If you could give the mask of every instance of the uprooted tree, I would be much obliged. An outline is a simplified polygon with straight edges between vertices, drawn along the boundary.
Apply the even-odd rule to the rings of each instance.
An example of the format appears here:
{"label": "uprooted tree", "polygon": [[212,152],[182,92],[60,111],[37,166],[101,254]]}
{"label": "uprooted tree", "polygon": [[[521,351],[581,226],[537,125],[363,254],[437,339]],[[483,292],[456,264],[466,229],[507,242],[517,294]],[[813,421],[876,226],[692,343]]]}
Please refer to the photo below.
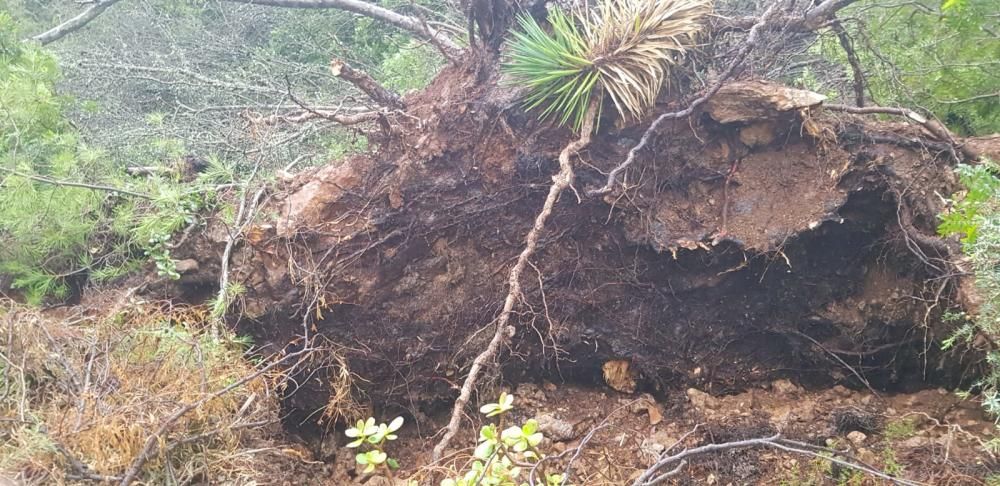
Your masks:
{"label": "uprooted tree", "polygon": [[[830,1],[804,9],[776,3],[754,18],[691,19],[704,27],[702,52],[689,54],[686,62],[717,66],[701,81],[677,57],[662,51],[650,65],[641,59],[615,64],[634,44],[615,39],[606,58],[564,55],[581,66],[564,66],[571,90],[544,86],[537,105],[573,122],[574,131],[541,121],[519,103],[533,94],[530,75],[499,69],[509,59],[501,46],[513,30],[543,43],[548,30],[531,31],[528,19],[512,26],[519,10],[503,1],[471,5],[472,46],[439,74],[429,87],[358,120],[306,109],[307,116],[328,117],[342,123],[369,122],[378,151],[305,172],[265,194],[257,218],[234,253],[230,279],[247,287],[232,315],[259,341],[281,347],[301,335],[319,333],[347,346],[349,370],[376,386],[357,385],[374,403],[431,411],[441,397],[459,392],[451,421],[435,452],[447,446],[481,377],[547,374],[588,381],[617,369],[626,389],[703,384],[722,392],[790,373],[806,383],[848,382],[875,388],[918,386],[920,382],[956,382],[973,362],[943,358],[936,342],[946,335],[938,317],[962,298],[956,246],[934,236],[942,195],[954,192],[953,164],[976,154],[930,116],[895,107],[830,105],[821,96],[755,78],[752,66],[781,63],[784,49],[836,23],[836,12],[851,2]],[[537,21],[550,20],[556,49],[601,34],[622,12],[607,9],[583,15],[583,23],[529,9]],[[288,398],[286,407],[305,415],[328,402],[328,389],[311,381]],[[671,89],[660,92],[661,81],[629,78],[636,64],[671,79]],[[882,113],[910,123],[868,123],[853,115]],[[374,100],[390,99],[359,76],[354,82]],[[560,28],[579,28],[578,38],[558,38]],[[632,94],[616,94],[605,82]]]}
{"label": "uprooted tree", "polygon": [[[971,301],[957,244],[936,236],[937,217],[956,188],[954,164],[976,160],[977,152],[928,113],[868,104],[863,70],[837,15],[854,1],[831,0],[809,5],[778,1],[749,16],[713,16],[705,1],[607,1],[595,7],[486,0],[468,3],[468,47],[450,30],[364,2],[346,0],[232,2],[274,6],[342,9],[390,23],[434,46],[449,63],[425,89],[401,97],[362,70],[336,59],[331,72],[368,97],[367,110],[311,105],[286,92],[294,108],[270,114],[245,113],[254,128],[319,120],[358,128],[376,148],[245,193],[233,228],[209,228],[175,248],[174,257],[199,263],[173,284],[146,284],[150,291],[199,298],[219,296],[230,322],[276,352],[318,335],[342,345],[356,395],[384,407],[434,414],[444,397],[457,397],[433,453],[438,457],[448,448],[478,387],[501,376],[510,381],[549,375],[582,382],[604,380],[623,391],[699,386],[725,393],[786,375],[808,384],[846,383],[878,390],[959,383],[977,363],[975,355],[946,356],[938,343],[951,333],[940,316]],[[825,96],[778,83],[803,47],[827,31],[840,38],[853,70],[854,105],[828,103]],[[309,372],[284,398],[290,423],[300,423],[331,403],[330,380],[341,372],[327,367]],[[34,38],[48,43],[81,28],[117,1],[95,1],[82,14]]]}

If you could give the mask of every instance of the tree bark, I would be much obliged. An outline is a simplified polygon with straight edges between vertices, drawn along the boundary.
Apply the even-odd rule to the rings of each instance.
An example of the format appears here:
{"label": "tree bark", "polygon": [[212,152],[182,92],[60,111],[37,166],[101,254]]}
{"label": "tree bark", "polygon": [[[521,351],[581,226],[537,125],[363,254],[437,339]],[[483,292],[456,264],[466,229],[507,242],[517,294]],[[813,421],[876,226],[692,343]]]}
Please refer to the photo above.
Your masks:
{"label": "tree bark", "polygon": [[30,38],[30,40],[39,41],[43,46],[56,41],[84,27],[110,7],[121,0],[98,0],[85,10],[76,16],[58,25],[47,31]]}

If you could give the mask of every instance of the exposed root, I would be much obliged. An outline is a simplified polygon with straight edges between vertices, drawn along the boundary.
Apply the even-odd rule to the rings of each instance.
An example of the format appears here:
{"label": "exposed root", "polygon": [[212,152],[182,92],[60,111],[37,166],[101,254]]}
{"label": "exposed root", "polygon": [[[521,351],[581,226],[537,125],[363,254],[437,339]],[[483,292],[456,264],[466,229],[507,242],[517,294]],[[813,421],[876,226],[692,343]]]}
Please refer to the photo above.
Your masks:
{"label": "exposed root", "polygon": [[495,321],[496,329],[494,335],[488,345],[474,360],[453,408],[450,420],[440,441],[434,448],[432,456],[433,462],[439,460],[459,428],[463,411],[468,402],[481,370],[485,364],[497,356],[501,343],[512,335],[514,330],[508,323],[515,303],[521,295],[521,275],[535,251],[540,237],[547,221],[561,193],[573,183],[574,173],[570,158],[590,144],[600,98],[594,95],[585,115],[580,137],[562,150],[559,157],[560,171],[553,177],[553,181],[542,209],[536,216],[533,226],[525,238],[526,243],[515,264],[509,272],[508,281],[509,290],[502,311]]}
{"label": "exposed root", "polygon": [[980,155],[966,144],[956,141],[956,137],[943,125],[939,122],[925,117],[911,110],[900,108],[873,106],[861,107],[833,104],[824,104],[823,107],[828,110],[862,115],[867,114],[886,114],[904,117],[919,124],[936,138],[952,146],[952,157],[956,160],[961,160],[954,151],[956,150],[966,157],[973,160],[978,159]]}

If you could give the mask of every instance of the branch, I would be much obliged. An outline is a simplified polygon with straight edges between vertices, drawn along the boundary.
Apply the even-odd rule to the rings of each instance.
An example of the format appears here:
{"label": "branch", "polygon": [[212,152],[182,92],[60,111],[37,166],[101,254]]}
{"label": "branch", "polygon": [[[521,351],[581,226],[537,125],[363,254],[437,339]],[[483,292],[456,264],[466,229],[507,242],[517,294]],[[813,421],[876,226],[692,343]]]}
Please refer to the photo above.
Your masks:
{"label": "branch", "polygon": [[97,0],[88,8],[76,16],[58,25],[47,31],[29,38],[28,40],[39,41],[43,46],[56,41],[84,27],[114,4],[121,0]]}
{"label": "branch", "polygon": [[[790,32],[811,32],[830,25],[830,21],[835,19],[835,14],[842,9],[854,3],[859,0],[826,0],[805,12],[800,16],[785,15],[775,16],[765,27],[769,29],[781,28]],[[749,30],[756,24],[758,19],[754,17],[742,17],[740,18],[728,18],[722,19],[715,23],[715,34],[733,30]]]}
{"label": "branch", "polygon": [[379,6],[359,0],[222,0],[235,3],[287,8],[316,9],[338,9],[347,11],[385,22],[412,33],[418,37],[426,40],[438,43],[452,55],[457,56],[463,49],[451,39],[448,35],[425,24],[419,18],[407,16]]}
{"label": "branch", "polygon": [[8,168],[0,167],[0,171],[3,171],[15,176],[21,177],[40,182],[53,185],[62,186],[83,188],[108,192],[117,193],[134,197],[152,200],[153,196],[146,194],[108,186],[83,183],[51,179],[46,177],[24,173]]}
{"label": "branch", "polygon": [[502,311],[495,321],[496,330],[489,344],[474,360],[453,407],[451,416],[441,440],[433,449],[432,460],[438,461],[454,436],[458,431],[464,409],[468,402],[480,372],[487,362],[496,356],[505,337],[511,337],[514,330],[508,323],[516,301],[522,296],[520,277],[534,253],[547,221],[561,193],[572,184],[574,177],[573,167],[570,158],[589,145],[593,134],[596,115],[600,105],[598,96],[593,96],[585,115],[580,137],[566,146],[559,155],[560,171],[553,178],[553,182],[542,208],[535,218],[534,224],[525,239],[525,245],[508,275],[509,290]]}
{"label": "branch", "polygon": [[699,106],[707,101],[719,91],[724,83],[735,73],[759,41],[759,32],[771,19],[774,15],[780,2],[775,0],[767,9],[753,26],[744,42],[743,46],[727,69],[711,88],[700,97],[691,102],[688,107],[680,111],[665,113],[656,118],[645,132],[638,143],[629,151],[626,160],[612,170],[608,175],[605,185],[600,188],[588,191],[588,196],[598,196],[610,193],[620,174],[633,164],[637,154],[647,145],[652,136],[663,122],[688,116]]}
{"label": "branch", "polygon": [[935,137],[957,149],[968,158],[974,160],[979,158],[979,154],[966,144],[956,143],[956,137],[943,125],[935,120],[927,118],[911,110],[902,108],[871,106],[865,107],[857,107],[835,104],[823,104],[824,109],[862,115],[869,114],[887,114],[905,117],[919,124]]}
{"label": "branch", "polygon": [[[864,465],[837,458],[829,454],[825,455],[810,449],[830,452],[811,445],[799,442],[782,439],[779,433],[770,437],[751,439],[706,445],[690,449],[686,449],[676,454],[667,457],[663,457],[636,479],[632,486],[651,486],[665,482],[668,478],[680,473],[688,458],[699,455],[719,451],[755,447],[769,447],[785,451],[804,455],[831,462],[840,466],[863,472],[898,485],[909,486],[920,486],[922,483],[894,477]],[[674,463],[679,463],[674,469],[657,476],[658,471]]]}
{"label": "branch", "polygon": [[280,123],[301,123],[316,119],[322,119],[335,122],[341,125],[348,126],[359,124],[365,122],[378,120],[381,114],[373,111],[347,115],[339,113],[339,110],[327,110],[309,109],[280,114],[271,115],[264,117],[255,117],[251,115],[246,115],[248,120],[254,124],[273,125]]}
{"label": "branch", "polygon": [[855,97],[855,102],[858,107],[863,107],[865,104],[864,100],[865,78],[860,61],[854,49],[850,38],[840,21],[834,21],[831,25],[831,29],[835,33],[842,48],[844,49],[847,59],[852,70],[853,80],[853,86]]}
{"label": "branch", "polygon": [[387,108],[394,109],[404,109],[404,104],[400,95],[387,89],[380,84],[366,72],[357,70],[352,67],[343,60],[334,58],[330,64],[330,69],[332,74],[351,83],[365,93],[371,99],[377,103]]}

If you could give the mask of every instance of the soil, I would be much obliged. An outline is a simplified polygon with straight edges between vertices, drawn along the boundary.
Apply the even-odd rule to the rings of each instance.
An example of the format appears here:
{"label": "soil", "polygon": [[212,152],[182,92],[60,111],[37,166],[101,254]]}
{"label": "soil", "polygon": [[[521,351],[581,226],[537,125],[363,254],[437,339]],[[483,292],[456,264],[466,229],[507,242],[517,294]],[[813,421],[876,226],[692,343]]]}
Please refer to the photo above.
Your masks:
{"label": "soil", "polygon": [[[577,158],[575,189],[562,195],[528,271],[516,317],[516,332],[488,376],[510,383],[556,382],[558,392],[545,392],[522,413],[573,411],[571,418],[593,420],[630,399],[604,392],[607,364],[628,378],[615,388],[655,396],[669,417],[655,427],[636,414],[620,413],[587,457],[616,446],[626,454],[583,466],[611,484],[621,484],[649,459],[636,452],[650,436],[673,438],[706,419],[691,443],[784,430],[813,443],[854,431],[824,429],[834,408],[867,405],[864,394],[885,393],[888,400],[933,396],[935,404],[949,400],[936,389],[956,390],[975,380],[983,355],[940,347],[955,325],[941,318],[947,310],[962,310],[957,243],[936,237],[936,218],[957,188],[952,159],[916,128],[833,117],[816,107],[766,112],[755,104],[755,119],[721,124],[705,112],[663,127],[611,195],[587,198],[642,135],[648,121],[621,128],[604,119],[592,145]],[[506,275],[547,192],[560,150],[574,135],[535,120],[516,106],[516,90],[499,87],[491,61],[447,67],[426,90],[407,97],[407,115],[389,115],[369,137],[378,150],[302,173],[271,191],[245,241],[234,251],[232,279],[246,285],[231,324],[269,350],[296,348],[304,331],[335,344],[354,382],[336,381],[344,364],[327,364],[305,372],[284,397],[287,430],[319,448],[336,422],[323,417],[349,415],[330,403],[338,388],[350,385],[355,400],[381,416],[404,413],[416,431],[410,451],[427,451],[474,354],[488,341],[505,292]],[[808,467],[771,451],[744,451],[691,464],[696,483],[770,484],[788,469]],[[915,473],[944,482],[982,475],[992,462],[956,454],[936,441],[943,430],[961,436],[955,428],[921,428],[928,442],[898,453],[927,455]],[[178,258],[216,259],[224,242],[201,239],[176,252]],[[716,407],[689,406],[682,389],[709,392]],[[876,406],[880,422],[919,409]],[[806,414],[805,422],[773,422],[785,411]],[[865,450],[877,454],[879,428],[870,428]],[[787,380],[794,392],[770,390],[775,380]],[[942,421],[966,403],[931,417]],[[670,101],[656,110],[676,109],[680,101]],[[214,282],[192,274],[191,282]],[[578,413],[578,403],[594,403]]]}
{"label": "soil", "polygon": [[[838,386],[810,392],[783,379],[736,395],[715,397],[696,389],[673,392],[659,400],[649,395],[626,395],[604,388],[525,383],[512,390],[517,398],[511,421],[537,419],[548,437],[540,447],[554,455],[577,448],[592,430],[603,425],[585,444],[577,460],[572,463],[576,484],[597,486],[629,484],[665,451],[675,453],[687,447],[733,440],[766,437],[780,431],[784,437],[837,450],[839,457],[890,471],[908,479],[936,485],[980,485],[987,476],[1000,472],[1000,463],[982,448],[982,443],[995,436],[997,430],[975,401],[964,401],[942,389],[929,389],[910,394],[875,395]],[[762,485],[839,484],[826,477],[843,478],[842,484],[881,484],[858,476],[850,483],[850,470],[832,470],[820,460],[770,449],[752,448],[705,455],[691,461],[675,484]],[[311,464],[301,461],[284,464],[295,472],[279,484],[388,484],[382,478],[358,475],[353,463],[353,451],[332,443],[325,446],[328,464]],[[426,484],[438,484],[430,479],[439,469],[416,466],[429,463],[429,446],[418,430],[406,426],[391,450],[404,466],[400,476]],[[462,467],[468,459],[475,438],[468,434],[462,440],[467,447],[443,460],[442,467]],[[570,453],[554,461],[553,470],[564,470]],[[302,450],[297,457],[312,457],[311,452]],[[478,422],[466,430],[478,430]]]}

